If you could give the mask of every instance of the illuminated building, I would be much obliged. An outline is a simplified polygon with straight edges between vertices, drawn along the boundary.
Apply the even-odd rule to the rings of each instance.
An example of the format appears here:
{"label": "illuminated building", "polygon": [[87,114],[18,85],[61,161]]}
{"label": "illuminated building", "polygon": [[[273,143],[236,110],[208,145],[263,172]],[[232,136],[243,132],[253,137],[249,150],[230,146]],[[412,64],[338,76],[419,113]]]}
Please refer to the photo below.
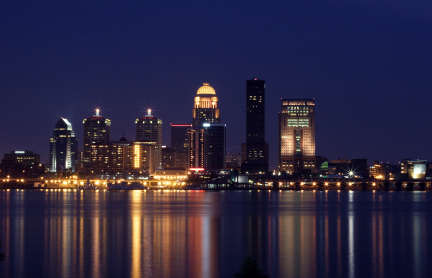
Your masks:
{"label": "illuminated building", "polygon": [[250,173],[268,172],[268,163],[269,159],[268,155],[269,147],[265,140],[265,81],[257,79],[246,80],[246,142],[242,147],[243,158],[242,167],[242,171]]}
{"label": "illuminated building", "polygon": [[337,176],[352,177],[360,177],[365,178],[369,177],[369,170],[367,166],[367,159],[352,159],[350,160],[343,158],[336,160],[331,160],[329,164],[328,163],[329,170],[331,167],[332,171],[332,174],[339,175]]}
{"label": "illuminated building", "polygon": [[410,179],[425,179],[426,177],[426,168],[427,160],[416,160],[404,159],[401,163],[401,173],[403,174],[407,174],[407,178]]}
{"label": "illuminated building", "polygon": [[290,174],[295,173],[310,173],[316,171],[315,144],[315,99],[281,99],[281,111],[279,114],[279,171],[284,171]]}
{"label": "illuminated building", "polygon": [[55,172],[67,169],[71,170],[73,172],[75,171],[75,167],[77,163],[78,149],[78,140],[74,132],[70,123],[67,119],[62,118],[56,123],[53,135],[50,139],[50,171]]}
{"label": "illuminated building", "polygon": [[155,142],[156,149],[155,150],[155,169],[161,168],[162,164],[162,120],[158,119],[151,114],[151,109],[148,109],[147,115],[135,121],[136,127],[136,140],[140,142],[143,138],[148,141]]}
{"label": "illuminated building", "polygon": [[193,126],[190,124],[171,124],[171,146],[172,148],[176,148],[177,152],[182,153],[187,153],[188,149],[188,144],[189,144],[187,131]]}
{"label": "illuminated building", "polygon": [[96,114],[89,118],[83,120],[84,128],[84,137],[83,160],[83,164],[86,169],[90,166],[91,156],[91,146],[97,144],[102,144],[107,145],[110,141],[110,133],[111,121],[102,117],[99,113],[99,109],[96,109]]}
{"label": "illuminated building", "polygon": [[187,168],[187,152],[183,153],[182,152],[178,152],[176,148],[168,148],[163,146],[162,149],[162,168],[165,170],[171,169],[172,170],[186,170]]}
{"label": "illuminated building", "polygon": [[206,134],[204,129],[189,129],[188,132],[189,139],[188,154],[188,168],[203,168],[206,166],[205,145],[205,136]]}
{"label": "illuminated building", "polygon": [[207,83],[203,83],[203,85],[198,89],[197,94],[194,101],[193,116],[193,128],[202,128],[202,123],[220,123],[220,120],[218,104],[218,98],[214,89]]}
{"label": "illuminated building", "polygon": [[0,167],[2,176],[10,175],[19,177],[31,175],[29,174],[33,173],[39,173],[39,174],[43,172],[43,168],[40,162],[40,154],[36,154],[35,155],[33,151],[24,151],[13,151],[9,154],[4,154],[4,158],[1,161]]}
{"label": "illuminated building", "polygon": [[127,141],[124,137],[118,141],[114,141],[109,144],[98,144],[92,145],[92,152],[90,168],[92,174],[95,175],[109,177],[107,176],[113,177],[119,175],[123,176],[128,175],[141,175],[150,174],[155,171],[155,158],[156,142],[144,140],[136,141]]}

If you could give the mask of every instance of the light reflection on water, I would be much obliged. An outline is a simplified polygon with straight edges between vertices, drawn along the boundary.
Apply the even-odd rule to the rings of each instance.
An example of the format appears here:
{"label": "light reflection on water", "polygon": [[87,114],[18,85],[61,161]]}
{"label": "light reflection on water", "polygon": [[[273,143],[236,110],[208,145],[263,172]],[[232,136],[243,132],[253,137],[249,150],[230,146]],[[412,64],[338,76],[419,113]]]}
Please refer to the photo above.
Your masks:
{"label": "light reflection on water", "polygon": [[4,191],[0,192],[0,237],[8,259],[0,264],[0,277],[219,277],[229,277],[239,269],[241,262],[246,255],[252,255],[259,263],[260,267],[272,277],[426,277],[432,275],[432,268],[428,262],[432,259],[432,241],[429,236],[432,223],[432,192],[298,192],[238,191],[234,192],[174,191],[94,192],[70,191]]}

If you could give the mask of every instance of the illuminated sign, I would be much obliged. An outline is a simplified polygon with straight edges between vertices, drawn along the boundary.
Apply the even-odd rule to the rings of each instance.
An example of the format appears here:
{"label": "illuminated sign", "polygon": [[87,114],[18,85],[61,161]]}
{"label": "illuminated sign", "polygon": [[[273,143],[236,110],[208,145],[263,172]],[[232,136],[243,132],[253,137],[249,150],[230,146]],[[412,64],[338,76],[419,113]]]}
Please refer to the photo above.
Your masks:
{"label": "illuminated sign", "polygon": [[200,168],[194,167],[189,169],[191,171],[204,171],[204,168]]}
{"label": "illuminated sign", "polygon": [[24,151],[15,151],[15,154],[23,154],[26,152]]}

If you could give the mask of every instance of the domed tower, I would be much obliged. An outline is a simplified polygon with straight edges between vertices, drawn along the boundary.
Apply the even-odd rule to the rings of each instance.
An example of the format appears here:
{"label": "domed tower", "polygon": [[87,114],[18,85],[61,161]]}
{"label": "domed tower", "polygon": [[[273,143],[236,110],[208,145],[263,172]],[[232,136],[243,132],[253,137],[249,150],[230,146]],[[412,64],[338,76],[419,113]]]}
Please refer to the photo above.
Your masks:
{"label": "domed tower", "polygon": [[203,83],[203,85],[198,89],[197,94],[195,98],[193,112],[193,128],[202,128],[202,123],[220,123],[220,118],[219,114],[218,101],[214,88],[207,83]]}

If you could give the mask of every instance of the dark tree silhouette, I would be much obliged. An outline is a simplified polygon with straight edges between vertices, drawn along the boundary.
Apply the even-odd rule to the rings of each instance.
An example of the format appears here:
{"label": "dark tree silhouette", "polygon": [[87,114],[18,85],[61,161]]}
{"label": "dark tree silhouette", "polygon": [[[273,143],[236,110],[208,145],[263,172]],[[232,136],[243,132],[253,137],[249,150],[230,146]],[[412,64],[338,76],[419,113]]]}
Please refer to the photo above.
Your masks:
{"label": "dark tree silhouette", "polygon": [[[4,260],[6,256],[5,255],[3,251],[2,253],[0,253],[0,261],[3,261]],[[2,247],[2,243],[0,239],[0,250],[1,252]]]}
{"label": "dark tree silhouette", "polygon": [[243,262],[241,268],[239,272],[234,274],[234,278],[269,278],[268,274],[264,274],[263,275],[262,270],[258,269],[258,265],[256,261],[252,258],[250,256],[246,256],[246,257]]}

